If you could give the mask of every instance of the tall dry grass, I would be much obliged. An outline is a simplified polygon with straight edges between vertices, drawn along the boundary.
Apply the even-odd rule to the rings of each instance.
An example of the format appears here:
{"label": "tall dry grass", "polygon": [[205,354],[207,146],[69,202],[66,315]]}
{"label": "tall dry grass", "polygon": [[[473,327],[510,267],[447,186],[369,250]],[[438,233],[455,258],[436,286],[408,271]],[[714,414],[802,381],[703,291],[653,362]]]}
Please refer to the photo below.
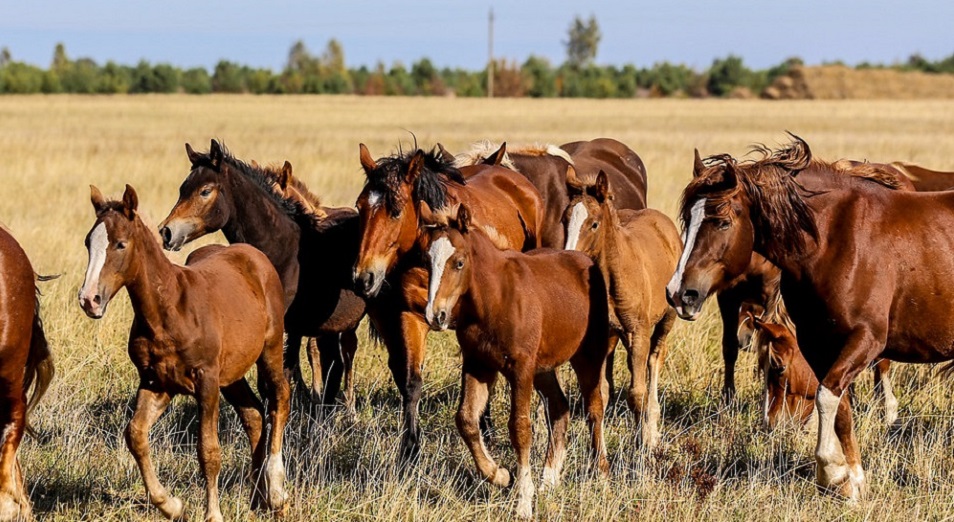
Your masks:
{"label": "tall dry grass", "polygon": [[[87,320],[75,302],[87,261],[82,239],[94,220],[87,195],[90,182],[117,197],[126,182],[137,187],[143,216],[155,225],[172,206],[188,167],[183,142],[205,149],[211,137],[222,139],[238,157],[266,162],[292,161],[297,174],[330,204],[351,205],[364,179],[357,162],[357,144],[364,141],[376,156],[390,152],[413,131],[422,146],[440,141],[452,151],[480,139],[558,143],[607,135],[624,141],[642,156],[649,170],[650,205],[673,214],[690,171],[693,146],[705,153],[744,153],[749,143],[785,141],[785,128],[807,139],[819,157],[909,161],[954,171],[954,102],[786,102],[667,100],[477,100],[333,97],[172,96],[112,97],[0,97],[0,217],[22,242],[39,272],[64,276],[43,286],[43,313],[59,370],[53,387],[33,419],[42,437],[26,441],[20,454],[39,517],[52,520],[119,520],[160,518],[146,502],[139,474],[121,439],[137,381],[124,349],[131,313],[125,295],[116,298],[103,321]],[[952,450],[951,386],[926,367],[899,367],[895,375],[901,403],[902,428],[886,434],[867,374],[859,386],[856,421],[870,486],[869,498],[853,507],[816,494],[813,482],[813,431],[786,430],[769,436],[760,431],[753,356],[744,353],[739,363],[739,405],[727,409],[718,400],[722,374],[718,343],[720,328],[711,310],[698,323],[678,323],[662,380],[664,449],[651,456],[641,454],[624,400],[610,408],[607,430],[613,474],[609,482],[593,478],[588,471],[585,424],[575,415],[563,487],[536,500],[538,517],[553,520],[700,518],[712,521],[747,519],[801,520],[856,519],[922,520],[954,517],[954,458]],[[355,519],[494,520],[509,516],[510,496],[475,479],[472,462],[452,426],[460,376],[457,349],[452,335],[430,336],[422,408],[425,456],[416,470],[395,469],[399,399],[386,368],[386,354],[363,336],[357,360],[358,419],[295,410],[287,441],[293,520]],[[190,400],[180,399],[153,430],[153,450],[162,480],[173,491],[184,496],[193,515],[201,513],[202,487],[194,454],[197,411]],[[222,415],[224,513],[231,519],[248,519],[247,447],[233,413]],[[506,465],[514,465],[506,434],[506,406],[500,397],[493,403],[497,430],[492,450]],[[534,456],[538,480],[545,434],[538,419]],[[617,382],[625,380],[625,368],[619,364]],[[187,253],[171,255],[181,263]]]}

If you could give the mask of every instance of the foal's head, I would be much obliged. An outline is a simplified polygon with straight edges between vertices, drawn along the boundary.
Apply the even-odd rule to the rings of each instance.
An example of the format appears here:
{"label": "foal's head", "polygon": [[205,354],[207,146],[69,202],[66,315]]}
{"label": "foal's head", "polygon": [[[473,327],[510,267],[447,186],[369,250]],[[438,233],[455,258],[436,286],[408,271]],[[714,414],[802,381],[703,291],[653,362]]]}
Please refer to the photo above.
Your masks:
{"label": "foal's head", "polygon": [[447,184],[453,182],[463,185],[465,180],[453,164],[454,158],[434,150],[428,152],[418,149],[411,153],[400,153],[374,161],[365,144],[360,144],[360,159],[367,181],[356,202],[360,218],[361,238],[359,252],[353,275],[357,290],[366,296],[376,296],[381,289],[386,275],[397,263],[398,259],[414,247],[418,236],[420,205],[425,204],[434,211],[443,211],[448,203]]}
{"label": "foal's head", "polygon": [[585,253],[590,256],[596,255],[601,247],[600,240],[602,236],[601,226],[605,228],[610,223],[605,223],[607,217],[606,213],[612,211],[612,195],[606,174],[601,170],[593,181],[584,181],[577,177],[575,169],[568,165],[566,176],[567,189],[570,196],[570,201],[562,216],[566,234],[565,250],[577,250]]}
{"label": "foal's head", "polygon": [[764,416],[764,422],[767,429],[774,429],[782,419],[781,415],[786,412],[795,419],[804,423],[812,413],[813,407],[814,391],[818,383],[813,381],[810,368],[800,353],[797,341],[791,330],[784,325],[765,321],[751,313],[749,317],[754,328],[753,344],[758,352],[760,366],[765,373],[766,387],[766,400]]}
{"label": "foal's head", "polygon": [[110,300],[130,279],[136,269],[137,253],[144,242],[154,240],[137,216],[138,196],[131,186],[127,185],[121,201],[110,201],[105,199],[99,189],[91,185],[91,200],[96,216],[96,221],[86,237],[85,242],[90,257],[84,283],[78,295],[80,304],[87,315],[92,318],[102,318]]}
{"label": "foal's head", "polygon": [[226,225],[234,211],[234,203],[228,192],[224,162],[225,153],[216,140],[212,140],[209,152],[205,154],[197,153],[190,144],[186,144],[186,151],[191,164],[191,172],[180,187],[178,201],[168,216],[160,225],[160,234],[165,250],[179,250],[184,245],[204,235],[220,229]]}
{"label": "foal's head", "polygon": [[469,245],[469,236],[473,233],[474,227],[469,211],[465,205],[460,204],[455,218],[449,218],[447,225],[429,227],[420,240],[425,255],[429,278],[428,289],[428,301],[426,306],[425,317],[427,322],[433,330],[441,331],[450,327],[454,319],[451,315],[460,297],[467,291],[472,271],[472,251]]}

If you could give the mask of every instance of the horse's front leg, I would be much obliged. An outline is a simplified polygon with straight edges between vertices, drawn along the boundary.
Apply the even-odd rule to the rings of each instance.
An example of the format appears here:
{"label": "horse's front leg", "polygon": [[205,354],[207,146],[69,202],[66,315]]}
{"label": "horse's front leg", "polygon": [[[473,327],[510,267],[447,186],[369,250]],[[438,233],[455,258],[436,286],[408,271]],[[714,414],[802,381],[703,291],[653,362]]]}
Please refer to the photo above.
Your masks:
{"label": "horse's front leg", "polygon": [[[534,487],[530,462],[530,451],[532,443],[532,434],[530,418],[533,390],[534,368],[514,368],[514,375],[511,384],[511,412],[509,422],[510,439],[516,453],[517,461],[515,484],[517,496],[517,503],[516,514],[518,518],[527,519],[533,517],[533,507]],[[599,394],[599,380],[603,375],[597,375],[597,394]],[[603,370],[602,365],[599,370]]]}
{"label": "horse's front leg", "polygon": [[718,293],[717,298],[723,329],[721,344],[724,366],[724,382],[722,392],[723,401],[730,404],[734,399],[736,390],[735,383],[735,369],[739,352],[739,341],[738,337],[739,321],[739,315],[742,299],[731,289]]}
{"label": "horse's front leg", "polygon": [[221,467],[221,457],[218,430],[219,396],[219,388],[218,377],[204,373],[199,379],[196,390],[196,396],[199,412],[199,435],[197,447],[199,464],[206,483],[206,489],[207,497],[205,521],[210,522],[220,522],[224,520],[220,510],[219,501],[218,478]]}
{"label": "horse's front leg", "polygon": [[0,412],[0,521],[25,520],[31,517],[31,506],[25,490],[17,459],[17,452],[25,429],[26,401],[21,385],[0,381],[0,385],[8,386],[8,395],[0,400]]}
{"label": "horse's front leg", "polygon": [[510,474],[505,468],[498,466],[487,450],[480,427],[481,412],[485,409],[490,393],[490,387],[496,375],[495,371],[482,367],[465,356],[463,363],[460,401],[455,420],[458,431],[472,455],[479,472],[482,477],[493,484],[504,487],[509,486],[510,482]]}
{"label": "horse's front leg", "polygon": [[880,359],[874,366],[874,387],[876,394],[880,393],[883,397],[884,403],[884,420],[887,426],[891,426],[897,422],[898,416],[898,400],[893,391],[893,387],[890,375],[891,371],[891,362],[886,359]]}
{"label": "horse's front leg", "polygon": [[148,438],[151,428],[167,408],[172,397],[169,393],[150,389],[141,384],[137,394],[137,401],[133,416],[125,430],[125,438],[127,446],[132,454],[140,470],[145,486],[149,501],[161,511],[167,518],[176,520],[183,519],[185,515],[184,505],[180,499],[169,494],[159,481],[151,458]]}

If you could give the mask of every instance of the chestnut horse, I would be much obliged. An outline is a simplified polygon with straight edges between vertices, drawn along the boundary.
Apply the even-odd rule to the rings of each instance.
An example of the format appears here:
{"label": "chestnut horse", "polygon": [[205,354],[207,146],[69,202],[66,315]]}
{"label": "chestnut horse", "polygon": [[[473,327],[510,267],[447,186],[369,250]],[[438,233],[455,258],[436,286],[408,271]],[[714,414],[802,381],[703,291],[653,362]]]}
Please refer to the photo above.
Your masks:
{"label": "chestnut horse", "polygon": [[915,164],[903,162],[895,162],[890,165],[901,172],[911,181],[918,191],[945,191],[954,188],[954,172],[937,171],[925,168]]}
{"label": "chestnut horse", "polygon": [[[781,293],[797,330],[801,351],[821,383],[816,396],[819,424],[816,454],[818,485],[854,500],[865,490],[865,477],[853,428],[847,390],[857,374],[880,357],[911,363],[930,363],[954,360],[954,328],[949,305],[954,295],[945,278],[954,271],[954,192],[917,193],[881,189],[881,185],[898,187],[897,178],[875,171],[846,176],[830,164],[812,159],[808,145],[797,137],[791,145],[755,161],[739,162],[727,155],[712,157],[684,191],[682,216],[698,248],[688,248],[683,277],[677,279],[672,297],[686,315],[686,294],[691,291],[693,305],[708,294],[707,275],[728,257],[748,257],[755,250],[782,270]],[[825,190],[812,189],[813,180],[826,180]]]}
{"label": "chestnut horse", "polygon": [[614,139],[600,138],[589,141],[571,142],[558,147],[554,145],[535,145],[508,149],[506,142],[499,145],[488,142],[476,143],[470,150],[458,156],[456,162],[459,167],[484,163],[499,166],[519,172],[530,180],[542,196],[545,208],[543,227],[541,233],[541,245],[561,249],[565,244],[565,231],[562,221],[563,213],[569,202],[565,177],[568,167],[572,165],[581,176],[592,178],[601,170],[605,172],[614,189],[617,208],[637,210],[646,208],[647,175],[645,166],[637,154],[625,145]]}
{"label": "chestnut horse", "polygon": [[358,345],[356,329],[365,312],[365,302],[352,291],[351,271],[358,248],[358,219],[353,209],[323,207],[302,182],[293,177],[289,162],[280,170],[271,170],[241,162],[212,139],[209,153],[202,154],[185,145],[192,169],[180,187],[179,200],[159,227],[165,249],[179,250],[184,244],[221,229],[230,244],[248,243],[265,253],[280,275],[285,293],[285,327],[288,333],[285,357],[286,377],[301,390],[306,389],[298,362],[302,336],[317,336],[319,357],[315,357],[312,343],[308,352],[313,368],[312,398],[327,404],[335,402],[343,376],[345,381],[345,404],[349,411],[354,412],[353,359]]}
{"label": "chestnut horse", "polygon": [[17,455],[19,445],[28,426],[27,417],[45,393],[54,375],[53,362],[39,313],[37,278],[27,256],[15,238],[0,224],[0,433],[0,521],[25,520],[31,517],[32,508]]}
{"label": "chestnut horse", "polygon": [[[676,318],[675,312],[666,302],[665,285],[675,268],[682,249],[679,234],[671,219],[656,210],[618,210],[615,205],[615,194],[605,173],[600,170],[594,181],[579,180],[572,165],[566,172],[567,188],[572,197],[562,219],[566,226],[566,249],[582,251],[596,263],[607,286],[610,328],[620,338],[628,353],[628,367],[632,375],[626,401],[639,422],[642,446],[648,450],[654,448],[659,438],[660,408],[658,398],[659,373],[665,360],[667,350],[666,339]],[[607,363],[607,378],[612,379],[610,367]]]}
{"label": "chestnut horse", "polygon": [[417,243],[422,232],[421,221],[441,222],[462,203],[468,204],[474,222],[501,248],[524,250],[539,247],[543,210],[540,195],[527,179],[508,169],[484,165],[455,168],[452,157],[435,151],[428,152],[418,149],[408,153],[401,152],[375,161],[366,147],[360,144],[360,159],[367,181],[356,202],[360,217],[360,248],[354,268],[354,281],[359,292],[370,298],[368,313],[375,330],[387,347],[389,358],[388,365],[402,397],[404,426],[400,454],[402,460],[414,459],[419,455],[420,441],[418,410],[422,386],[422,370],[428,326],[423,318],[427,300],[427,275]]}
{"label": "chestnut horse", "polygon": [[[121,201],[107,201],[98,189],[91,187],[91,199],[97,218],[86,239],[90,262],[79,298],[80,305],[90,318],[102,318],[111,299],[121,288],[126,286],[135,315],[127,348],[140,377],[135,410],[125,432],[125,440],[140,469],[150,502],[171,520],[185,518],[184,504],[160,484],[151,460],[147,434],[177,394],[195,396],[199,411],[198,459],[206,484],[207,498],[205,520],[223,520],[219,506],[218,479],[221,463],[218,433],[219,391],[235,409],[249,438],[254,479],[253,508],[263,504],[280,514],[286,501],[282,446],[284,429],[289,413],[289,391],[282,367],[284,305],[281,282],[273,266],[263,253],[248,245],[208,246],[193,251],[184,267],[174,265],[164,255],[156,239],[139,218],[137,192],[128,185]],[[267,406],[267,425],[261,401],[254,395],[244,375],[256,364],[259,389]]]}
{"label": "chestnut horse", "polygon": [[491,386],[498,371],[510,382],[511,406],[509,425],[510,437],[518,460],[514,487],[518,495],[517,517],[531,518],[534,490],[530,467],[531,433],[531,403],[534,387],[546,405],[550,435],[541,488],[557,487],[564,458],[569,405],[557,379],[556,368],[569,361],[577,375],[585,405],[597,470],[607,476],[608,466],[602,431],[604,407],[601,385],[608,349],[607,292],[599,266],[579,252],[540,249],[528,254],[501,250],[472,220],[468,207],[461,203],[455,219],[449,219],[448,226],[432,228],[421,239],[422,249],[426,254],[429,280],[426,318],[432,329],[444,330],[454,323],[462,357],[462,392],[456,420],[458,430],[472,454],[481,476],[497,486],[510,486],[510,472],[496,464],[487,451],[479,426],[479,417],[486,407]]}

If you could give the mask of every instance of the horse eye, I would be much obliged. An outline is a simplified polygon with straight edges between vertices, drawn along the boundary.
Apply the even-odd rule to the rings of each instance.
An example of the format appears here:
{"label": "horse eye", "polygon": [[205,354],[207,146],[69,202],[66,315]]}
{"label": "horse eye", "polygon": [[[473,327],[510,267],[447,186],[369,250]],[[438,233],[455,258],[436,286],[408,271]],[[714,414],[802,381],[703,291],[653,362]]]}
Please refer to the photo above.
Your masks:
{"label": "horse eye", "polygon": [[599,222],[594,222],[592,226],[593,231],[594,230],[598,229],[599,225]]}
{"label": "horse eye", "polygon": [[731,224],[728,220],[724,220],[726,221],[720,221],[718,224],[718,229],[721,230],[726,230],[730,228]]}
{"label": "horse eye", "polygon": [[212,189],[209,187],[210,188],[206,188],[201,191],[200,196],[204,197],[208,197],[212,193]]}
{"label": "horse eye", "polygon": [[455,267],[457,270],[461,270],[462,269],[464,265],[464,261],[462,260],[458,260]]}
{"label": "horse eye", "polygon": [[121,241],[116,244],[116,249],[119,250],[124,250],[126,247],[126,242],[123,242]]}

